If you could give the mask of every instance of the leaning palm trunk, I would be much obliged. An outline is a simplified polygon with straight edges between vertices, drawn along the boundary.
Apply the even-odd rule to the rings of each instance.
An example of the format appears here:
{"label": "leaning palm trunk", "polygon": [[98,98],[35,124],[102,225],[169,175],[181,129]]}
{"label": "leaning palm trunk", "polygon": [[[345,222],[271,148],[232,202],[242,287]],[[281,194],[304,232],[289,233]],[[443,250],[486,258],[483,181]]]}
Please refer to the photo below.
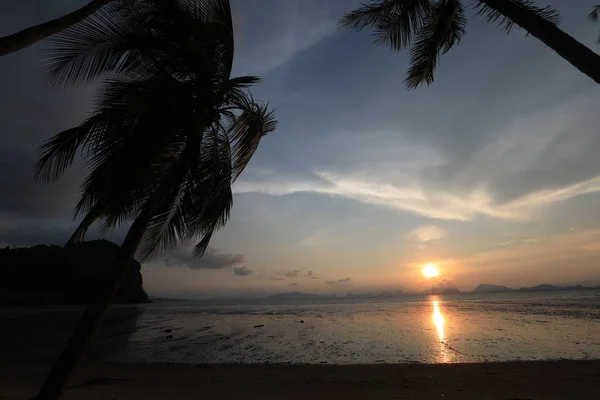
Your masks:
{"label": "leaning palm trunk", "polygon": [[61,354],[37,395],[36,400],[58,400],[62,393],[66,380],[71,374],[77,363],[81,359],[90,340],[93,336],[103,317],[113,300],[118,290],[136,251],[153,216],[152,209],[157,210],[159,205],[158,203],[147,210],[135,220],[121,246],[119,252],[112,262],[110,271],[105,287],[103,287],[99,296],[93,303],[89,304],[81,318],[79,324],[73,332]]}
{"label": "leaning palm trunk", "polygon": [[83,7],[76,10],[66,15],[44,23],[27,28],[11,35],[0,38],[0,57],[30,46],[48,37],[66,29],[78,23],[92,14],[102,7],[115,0],[93,0]]}
{"label": "leaning palm trunk", "polygon": [[142,207],[142,211],[132,224],[120,248],[119,252],[113,260],[108,278],[97,299],[86,308],[77,326],[39,392],[35,400],[59,400],[66,381],[83,355],[87,345],[94,334],[108,308],[112,303],[135,254],[151,222],[173,189],[183,178],[186,168],[186,156],[199,145],[198,138],[192,138],[184,148],[178,160],[166,178]]}
{"label": "leaning palm trunk", "polygon": [[600,84],[600,56],[584,45],[563,31],[554,24],[539,16],[526,10],[509,0],[478,0],[482,3],[495,10],[521,27],[544,43],[571,64],[596,82]]}

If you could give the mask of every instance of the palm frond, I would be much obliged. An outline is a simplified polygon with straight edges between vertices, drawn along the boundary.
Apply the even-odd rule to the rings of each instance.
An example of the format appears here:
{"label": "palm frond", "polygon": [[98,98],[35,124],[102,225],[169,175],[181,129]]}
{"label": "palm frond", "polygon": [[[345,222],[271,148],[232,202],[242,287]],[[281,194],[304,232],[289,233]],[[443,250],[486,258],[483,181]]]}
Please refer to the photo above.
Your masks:
{"label": "palm frond", "polygon": [[189,229],[187,221],[187,217],[186,208],[189,204],[184,203],[187,189],[186,185],[178,185],[163,203],[160,209],[152,219],[145,233],[137,254],[143,260],[168,252],[182,243],[185,234]]}
{"label": "palm frond", "polygon": [[81,126],[79,126],[59,133],[48,140],[39,149],[40,157],[36,164],[35,171],[35,180],[38,182],[51,182],[59,179],[72,164],[73,164],[77,150],[85,140],[90,131]]}
{"label": "palm frond", "polygon": [[[494,23],[506,32],[510,32],[515,23],[512,20],[506,17],[498,11],[492,8],[483,2],[476,2],[475,8],[476,10],[476,15],[481,16],[487,23]],[[530,0],[504,0],[511,2],[527,11],[540,17],[551,23],[558,25],[560,21],[560,16],[559,12],[550,6],[539,7],[535,5],[534,1]]]}
{"label": "palm frond", "polygon": [[375,45],[389,45],[392,50],[398,51],[410,45],[413,36],[423,25],[428,16],[431,11],[431,0],[405,0],[405,6],[395,12],[385,15],[378,24],[374,27]]}
{"label": "palm frond", "polygon": [[345,26],[360,30],[371,26],[374,30],[375,44],[380,45],[388,45],[394,50],[399,50],[409,45],[411,41],[413,34],[419,30],[430,11],[432,6],[432,0],[385,0],[381,1],[376,1],[366,4],[355,10],[347,13],[342,17],[341,24]]}
{"label": "palm frond", "polygon": [[[194,256],[199,258],[203,255],[214,232],[224,226],[229,217],[233,201],[231,186],[233,179],[230,141],[227,133],[221,125],[213,126],[204,144],[200,162],[192,173],[193,180],[191,186],[191,193],[196,194],[196,200],[190,209],[191,213],[190,223],[193,229],[189,231],[189,239],[193,238],[192,234],[201,238],[194,251]],[[210,171],[210,173],[203,175],[201,171]]]}
{"label": "palm frond", "polygon": [[181,243],[188,244],[196,235],[201,237],[200,244],[195,255],[198,257],[202,255],[213,233],[225,224],[228,218],[232,204],[231,184],[232,180],[231,167],[231,158],[228,139],[226,133],[218,126],[213,126],[203,134],[203,141],[199,158],[189,153],[190,160],[188,173],[176,196],[172,197],[163,210],[153,220],[142,241],[140,255],[143,259],[166,253]]}
{"label": "palm frond", "polygon": [[140,244],[139,253],[144,258],[167,252],[177,245],[199,238],[195,254],[201,257],[215,231],[221,228],[229,217],[233,201],[231,185],[248,163],[262,136],[276,128],[276,120],[268,105],[255,102],[246,89],[260,81],[257,77],[230,78],[233,59],[233,30],[229,0],[131,0],[105,10],[90,21],[72,28],[50,43],[48,70],[50,79],[57,84],[80,84],[104,75],[101,93],[91,116],[80,125],[57,135],[44,144],[36,172],[38,180],[55,180],[73,163],[78,148],[84,161],[86,174],[81,190],[81,197],[75,209],[75,219],[82,218],[70,241],[81,241],[90,227],[95,224],[103,231],[114,229],[144,215],[153,215]]}
{"label": "palm frond", "polygon": [[588,19],[592,22],[597,23],[600,18],[600,5],[596,5],[593,9],[588,15]]}
{"label": "palm frond", "polygon": [[163,181],[162,185],[171,188],[165,191],[165,197],[159,210],[151,221],[141,243],[138,253],[141,259],[146,259],[166,253],[176,247],[183,242],[188,243],[187,235],[194,230],[189,221],[192,218],[190,214],[195,211],[196,194],[192,189],[194,182],[205,174],[209,174],[210,170],[193,173],[201,159],[202,140],[207,133],[199,132],[199,135],[195,135],[185,146],[176,161],[180,172],[174,176],[171,182]]}
{"label": "palm frond", "polygon": [[231,153],[233,172],[232,180],[236,180],[247,165],[257,148],[260,141],[263,136],[275,130],[277,123],[274,116],[274,110],[269,110],[268,104],[259,104],[252,101],[241,106],[242,113],[233,120],[228,130],[228,135],[231,142]]}
{"label": "palm frond", "polygon": [[45,62],[43,66],[45,76],[49,83],[56,86],[76,86],[88,83],[107,73],[118,73],[128,69],[135,69],[135,64],[140,65],[148,61],[140,59],[140,48],[144,41],[140,36],[141,30],[137,28],[143,23],[143,15],[133,11],[131,7],[124,7],[117,1],[106,6],[81,22],[55,35],[49,39],[44,49]]}
{"label": "palm frond", "polygon": [[344,14],[340,21],[340,25],[346,27],[358,30],[361,30],[367,27],[371,27],[377,24],[388,14],[395,11],[401,7],[402,0],[382,0],[378,1],[371,1],[371,3],[363,3],[359,8]]}
{"label": "palm frond", "polygon": [[410,65],[405,82],[409,89],[414,89],[423,83],[430,85],[434,80],[434,73],[439,61],[439,56],[448,51],[455,45],[459,43],[464,34],[467,22],[463,6],[459,0],[442,0],[435,4],[431,13],[418,33],[417,40],[411,51],[411,56]]}
{"label": "palm frond", "polygon": [[[135,216],[151,193],[156,189],[181,150],[186,134],[174,128],[175,121],[182,123],[186,122],[185,101],[185,91],[170,79],[159,78],[140,82],[108,81],[93,117],[94,125],[84,124],[79,128],[87,131],[86,137],[80,145],[88,173],[82,185],[81,198],[75,209],[75,218],[91,214],[96,215],[86,227],[98,220],[104,220],[103,229],[110,229]],[[104,211],[99,213],[98,206]]]}

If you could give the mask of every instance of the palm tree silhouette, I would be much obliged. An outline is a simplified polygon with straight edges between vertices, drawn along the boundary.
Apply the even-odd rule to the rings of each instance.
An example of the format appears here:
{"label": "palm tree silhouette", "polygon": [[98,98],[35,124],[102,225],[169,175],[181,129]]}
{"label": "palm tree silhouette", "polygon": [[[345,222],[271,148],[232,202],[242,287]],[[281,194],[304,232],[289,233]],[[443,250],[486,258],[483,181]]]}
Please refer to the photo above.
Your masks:
{"label": "palm tree silhouette", "polygon": [[98,10],[114,0],[92,0],[84,6],[66,15],[22,30],[8,36],[0,37],[0,57],[22,49],[23,49],[36,43],[72,26],[80,22],[94,13]]}
{"label": "palm tree silhouette", "polygon": [[[423,83],[430,85],[434,80],[434,72],[439,62],[439,57],[458,44],[464,35],[467,22],[465,8],[462,0],[372,0],[357,9],[347,13],[341,19],[341,25],[359,30],[369,27],[374,29],[375,43],[379,45],[389,45],[395,52],[412,45],[410,56],[410,64],[405,82],[408,89],[414,89]],[[476,14],[488,22],[494,23],[507,32],[516,24],[541,41],[578,69],[596,82],[600,84],[600,56],[558,28],[559,14],[550,7],[538,7],[530,0],[476,0],[475,5]]]}
{"label": "palm tree silhouette", "polygon": [[273,113],[267,105],[255,101],[247,90],[260,79],[249,76],[230,78],[234,51],[234,40],[229,0],[147,0],[134,7],[115,2],[53,38],[47,57],[47,78],[56,85],[78,85],[104,75],[103,87],[93,114],[80,125],[59,133],[43,144],[35,176],[40,181],[55,181],[71,166],[79,148],[86,165],[86,175],[74,216],[83,218],[69,242],[81,241],[90,226],[97,223],[105,231],[132,223],[111,268],[104,295],[86,308],[79,324],[38,394],[38,399],[57,399],[68,377],[113,298],[136,251],[142,259],[164,253],[180,243],[188,244],[196,237],[195,256],[202,256],[214,231],[226,224],[232,204],[231,185],[248,163],[263,136],[277,127]]}

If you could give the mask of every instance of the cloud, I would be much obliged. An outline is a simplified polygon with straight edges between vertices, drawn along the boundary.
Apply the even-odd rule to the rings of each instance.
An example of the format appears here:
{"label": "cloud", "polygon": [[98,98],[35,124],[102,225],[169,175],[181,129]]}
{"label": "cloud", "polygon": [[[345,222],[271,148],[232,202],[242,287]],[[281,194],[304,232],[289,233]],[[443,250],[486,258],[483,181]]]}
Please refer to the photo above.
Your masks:
{"label": "cloud", "polygon": [[260,280],[262,280],[265,276],[265,268],[261,268],[259,272],[256,274],[255,275],[255,279]]}
{"label": "cloud", "polygon": [[419,227],[412,231],[410,235],[420,242],[426,242],[438,240],[443,238],[446,236],[446,232],[441,228],[437,226],[433,225],[425,225]]}
{"label": "cloud", "polygon": [[240,266],[245,262],[245,257],[241,254],[221,254],[217,249],[209,247],[202,258],[198,259],[193,257],[192,249],[183,248],[179,248],[162,259],[168,267],[187,267],[193,270],[198,270],[202,269],[213,270],[223,269]]}
{"label": "cloud", "polygon": [[492,246],[500,247],[504,247],[512,245],[517,241],[513,239],[507,241],[495,244]]}
{"label": "cloud", "polygon": [[299,283],[292,283],[287,286],[291,287],[298,287],[299,285]]}
{"label": "cloud", "polygon": [[235,267],[233,270],[234,274],[238,276],[247,276],[253,274],[254,272],[253,270],[249,269],[246,267]]}
{"label": "cloud", "polygon": [[292,271],[282,272],[278,272],[274,275],[276,276],[295,279],[296,278],[321,279],[320,278],[319,274],[318,274],[311,270],[305,272],[301,270],[290,270]]}
{"label": "cloud", "polygon": [[329,280],[325,282],[327,285],[334,286],[345,286],[351,283],[352,280],[351,277],[347,277],[345,278]]}
{"label": "cloud", "polygon": [[276,276],[272,276],[270,279],[274,281],[284,281],[285,279],[286,278],[281,278]]}
{"label": "cloud", "polygon": [[539,236],[535,236],[537,237],[530,237],[519,239],[514,239],[508,240],[504,242],[492,245],[495,247],[504,247],[513,246],[521,244],[538,244],[542,242],[546,238]]}
{"label": "cloud", "polygon": [[551,282],[560,282],[566,280],[589,279],[598,268],[598,258],[600,254],[600,229],[590,229],[579,231],[568,231],[540,238],[535,237],[515,241],[510,245],[497,247],[459,259],[444,261],[449,265],[457,280],[475,285],[481,282],[482,277],[494,283],[512,285],[511,280],[517,279],[522,283],[535,284]]}
{"label": "cloud", "polygon": [[320,279],[320,275],[311,270],[310,269],[307,273],[308,278],[316,280],[316,279]]}
{"label": "cloud", "polygon": [[[346,0],[342,1],[324,2],[320,0],[241,0],[233,3],[232,8],[236,33],[236,67],[240,65],[241,74],[263,74],[290,61],[295,55],[305,50],[336,31],[338,17],[347,9],[353,5]],[[263,29],[266,25],[270,29]]]}
{"label": "cloud", "polygon": [[256,182],[244,181],[235,187],[236,193],[260,193],[270,195],[288,195],[296,193],[313,193],[337,196],[358,201],[362,203],[408,212],[435,219],[469,221],[480,215],[500,219],[525,221],[533,219],[542,207],[586,194],[600,192],[600,176],[570,185],[535,191],[509,202],[503,204],[496,202],[489,188],[484,184],[478,185],[461,194],[440,190],[426,190],[413,185],[407,186],[400,186],[363,179],[346,174],[335,174],[328,172],[316,172],[314,180],[290,182],[283,181],[270,181]]}

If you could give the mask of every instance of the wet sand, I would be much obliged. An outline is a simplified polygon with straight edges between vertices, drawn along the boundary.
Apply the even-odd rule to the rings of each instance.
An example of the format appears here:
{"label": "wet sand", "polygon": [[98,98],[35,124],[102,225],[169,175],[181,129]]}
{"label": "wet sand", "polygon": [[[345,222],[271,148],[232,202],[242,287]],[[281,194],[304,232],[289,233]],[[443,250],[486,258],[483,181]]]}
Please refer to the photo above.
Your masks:
{"label": "wet sand", "polygon": [[[205,365],[137,364],[84,362],[77,370],[64,394],[63,399],[118,399],[172,400],[203,399],[452,399],[600,399],[600,360],[594,361],[562,361],[468,364],[446,364],[354,365],[339,366],[329,365]],[[47,370],[47,366],[8,365],[3,362],[0,366],[0,400],[26,399],[33,397]]]}

